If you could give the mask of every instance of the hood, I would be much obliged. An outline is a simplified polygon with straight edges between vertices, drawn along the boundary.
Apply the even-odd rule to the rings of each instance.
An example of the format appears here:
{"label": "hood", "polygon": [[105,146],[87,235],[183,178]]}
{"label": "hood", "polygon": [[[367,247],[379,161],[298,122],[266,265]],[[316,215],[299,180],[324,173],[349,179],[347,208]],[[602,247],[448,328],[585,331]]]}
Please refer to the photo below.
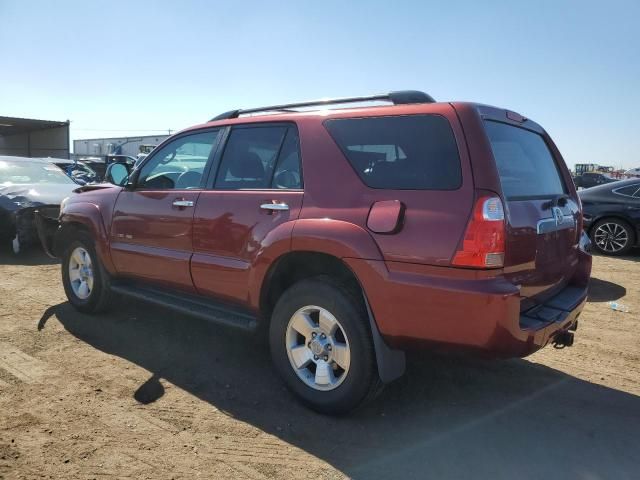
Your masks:
{"label": "hood", "polygon": [[60,205],[63,199],[73,194],[73,191],[78,188],[78,184],[21,184],[17,185],[0,185],[0,208],[10,211],[14,211],[24,208],[34,207],[42,205]]}

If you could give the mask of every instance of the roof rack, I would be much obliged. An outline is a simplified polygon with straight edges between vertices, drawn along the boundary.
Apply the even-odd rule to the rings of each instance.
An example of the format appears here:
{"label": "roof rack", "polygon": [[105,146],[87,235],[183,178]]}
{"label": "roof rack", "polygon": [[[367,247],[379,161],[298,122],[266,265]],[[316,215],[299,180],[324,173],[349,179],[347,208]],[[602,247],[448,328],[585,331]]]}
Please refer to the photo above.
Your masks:
{"label": "roof rack", "polygon": [[407,90],[367,96],[326,99],[270,106],[257,108],[232,110],[221,114],[211,119],[211,121],[223,120],[237,118],[242,115],[260,112],[296,112],[295,108],[352,103],[356,103],[372,101],[388,101],[397,104],[434,103],[435,101],[432,96],[420,91]]}

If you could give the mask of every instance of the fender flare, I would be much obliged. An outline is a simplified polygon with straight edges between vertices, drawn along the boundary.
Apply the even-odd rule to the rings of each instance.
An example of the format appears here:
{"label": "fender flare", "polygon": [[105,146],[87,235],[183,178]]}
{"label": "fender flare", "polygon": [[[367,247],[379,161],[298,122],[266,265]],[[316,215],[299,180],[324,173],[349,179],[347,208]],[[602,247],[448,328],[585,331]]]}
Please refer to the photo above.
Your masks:
{"label": "fender flare", "polygon": [[55,250],[59,252],[60,242],[64,241],[64,237],[69,228],[73,228],[74,224],[79,224],[86,228],[94,239],[96,251],[107,271],[112,275],[115,271],[109,251],[109,240],[100,209],[98,205],[86,202],[68,204],[61,213],[59,221],[60,225],[55,237]]}
{"label": "fender flare", "polygon": [[[322,253],[339,259],[355,278],[360,288],[361,293],[367,312],[379,376],[384,383],[389,383],[403,375],[406,369],[406,356],[404,351],[391,348],[384,339],[378,328],[377,324],[361,282],[356,274],[344,260],[346,258],[354,258],[382,260],[382,254],[372,236],[362,227],[345,221],[326,219],[303,219],[281,225],[277,230],[286,225],[289,232],[282,230],[276,236],[272,237],[269,243],[272,247],[267,255],[274,262],[263,262],[266,266],[258,277],[254,277],[252,284],[257,287],[257,291],[252,292],[252,298],[259,300],[262,284],[271,272],[270,265],[274,265],[285,254],[295,252],[305,252]],[[288,234],[291,239],[290,248],[285,249],[282,242],[283,236]],[[272,255],[277,251],[279,255]]]}

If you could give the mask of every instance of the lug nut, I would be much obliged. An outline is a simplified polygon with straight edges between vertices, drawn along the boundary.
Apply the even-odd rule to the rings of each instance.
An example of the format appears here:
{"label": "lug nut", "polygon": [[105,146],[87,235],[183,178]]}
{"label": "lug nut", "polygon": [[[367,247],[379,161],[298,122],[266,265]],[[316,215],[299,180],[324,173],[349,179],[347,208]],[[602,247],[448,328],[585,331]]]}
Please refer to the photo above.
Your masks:
{"label": "lug nut", "polygon": [[323,332],[321,335],[322,340],[323,339],[327,338],[326,337],[326,336]]}
{"label": "lug nut", "polygon": [[324,361],[328,361],[328,356],[325,355],[324,357]]}
{"label": "lug nut", "polygon": [[312,338],[315,338],[317,336],[316,332],[312,332]]}
{"label": "lug nut", "polygon": [[332,350],[332,346],[331,345],[327,345],[327,350],[330,351]]}
{"label": "lug nut", "polygon": [[316,355],[314,355],[314,360],[318,360],[319,357]]}

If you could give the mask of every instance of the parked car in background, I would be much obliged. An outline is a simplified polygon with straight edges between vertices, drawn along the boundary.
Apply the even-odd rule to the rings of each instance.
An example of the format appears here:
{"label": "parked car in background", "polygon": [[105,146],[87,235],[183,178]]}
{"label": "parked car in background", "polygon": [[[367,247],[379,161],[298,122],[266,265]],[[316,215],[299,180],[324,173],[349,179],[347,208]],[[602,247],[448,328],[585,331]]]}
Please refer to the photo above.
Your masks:
{"label": "parked car in background", "polygon": [[609,255],[624,255],[632,248],[638,245],[640,237],[640,179],[634,178],[591,188],[578,192],[583,205],[584,226],[597,250],[601,253]]}
{"label": "parked car in background", "polygon": [[36,159],[7,156],[0,156],[0,241],[11,242],[15,253],[20,252],[32,245],[39,244],[36,227],[34,213],[36,209],[46,210],[48,215],[52,218],[57,218],[59,207],[63,199],[70,196],[79,185],[72,180],[57,166],[49,162],[49,159]]}
{"label": "parked car in background", "polygon": [[599,185],[601,185],[617,181],[616,179],[608,175],[603,173],[593,172],[587,172],[572,178],[576,187],[583,188],[590,188]]}
{"label": "parked car in background", "polygon": [[[69,303],[82,312],[97,312],[110,306],[112,292],[143,300],[227,326],[268,331],[273,363],[289,388],[306,404],[320,412],[341,413],[355,408],[404,372],[404,351],[413,348],[434,348],[503,357],[526,356],[549,343],[570,347],[578,317],[586,301],[591,265],[578,197],[562,157],[547,133],[534,121],[504,109],[469,103],[436,103],[427,93],[407,92],[232,111],[170,137],[129,174],[124,164],[111,165],[106,176],[119,186],[96,186],[71,198],[63,206],[55,238],[45,238],[45,247],[62,259],[62,280]],[[394,105],[327,110],[327,105],[387,101]],[[294,111],[314,105],[322,111]]]}
{"label": "parked car in background", "polygon": [[111,155],[106,155],[105,162],[107,166],[113,163],[123,163],[129,166],[129,167],[133,167],[137,162],[137,158],[132,156],[126,155],[118,155],[115,154]]}
{"label": "parked car in background", "polygon": [[81,185],[97,182],[99,179],[97,172],[90,167],[85,162],[75,160],[51,158],[45,158],[44,160],[54,164],[60,168],[75,182]]}
{"label": "parked car in background", "polygon": [[636,168],[633,168],[626,171],[624,173],[629,176],[640,177],[640,167]]}
{"label": "parked car in background", "polygon": [[96,179],[94,183],[101,182],[104,178],[107,166],[104,158],[97,157],[81,156],[74,156],[76,160],[77,160],[88,166],[90,168],[96,173]]}

